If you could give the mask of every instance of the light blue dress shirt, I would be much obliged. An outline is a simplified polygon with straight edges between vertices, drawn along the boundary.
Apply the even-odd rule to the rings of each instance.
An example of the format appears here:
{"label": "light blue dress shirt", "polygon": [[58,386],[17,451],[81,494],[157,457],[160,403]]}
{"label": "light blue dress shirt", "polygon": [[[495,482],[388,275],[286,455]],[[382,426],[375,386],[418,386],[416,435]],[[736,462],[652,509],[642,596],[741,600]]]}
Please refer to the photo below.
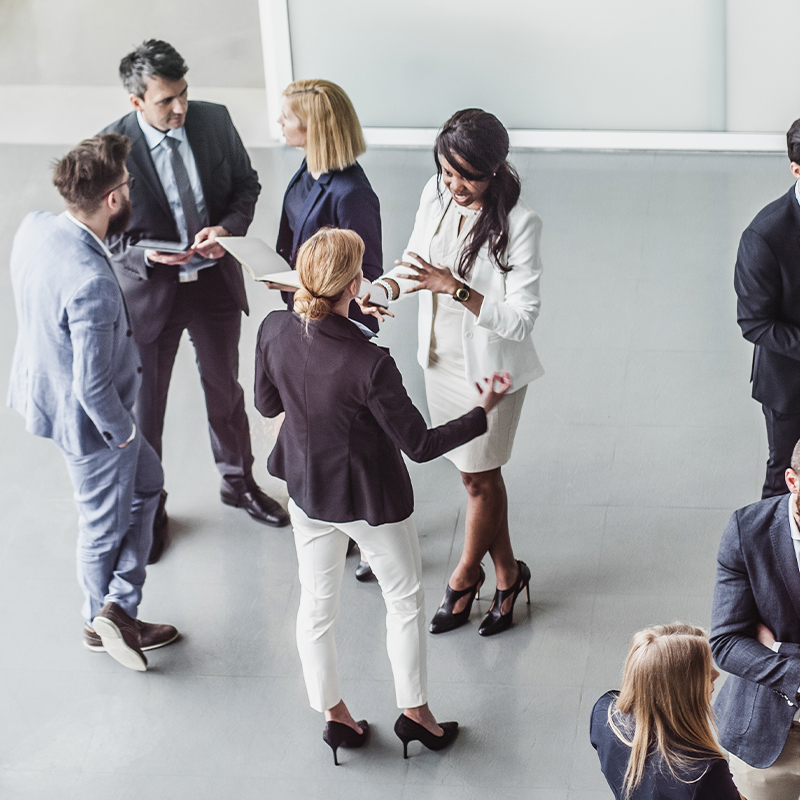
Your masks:
{"label": "light blue dress shirt", "polygon": [[[164,141],[167,136],[177,139],[180,143],[178,150],[186,168],[200,217],[208,225],[208,217],[201,183],[195,160],[184,127],[173,129],[165,133],[155,128],[145,121],[141,112],[137,111],[137,120],[150,150],[151,156],[181,237],[181,245],[189,246],[186,223],[177,185],[172,167],[170,146]],[[180,267],[180,273],[188,275],[215,264],[217,260],[195,255],[190,262]]]}

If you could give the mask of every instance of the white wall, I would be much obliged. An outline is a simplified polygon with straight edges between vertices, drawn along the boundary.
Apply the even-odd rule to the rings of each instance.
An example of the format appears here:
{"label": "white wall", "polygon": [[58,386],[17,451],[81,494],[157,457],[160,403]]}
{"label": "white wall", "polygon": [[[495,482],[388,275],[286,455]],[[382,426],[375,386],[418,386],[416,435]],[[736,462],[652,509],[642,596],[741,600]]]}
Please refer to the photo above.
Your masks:
{"label": "white wall", "polygon": [[475,105],[492,111],[510,128],[532,129],[657,130],[719,131],[725,129],[725,0],[605,0],[405,0],[398,2],[347,0],[288,0],[292,61],[295,78],[326,77],[347,89],[366,127],[437,127],[456,109]]}

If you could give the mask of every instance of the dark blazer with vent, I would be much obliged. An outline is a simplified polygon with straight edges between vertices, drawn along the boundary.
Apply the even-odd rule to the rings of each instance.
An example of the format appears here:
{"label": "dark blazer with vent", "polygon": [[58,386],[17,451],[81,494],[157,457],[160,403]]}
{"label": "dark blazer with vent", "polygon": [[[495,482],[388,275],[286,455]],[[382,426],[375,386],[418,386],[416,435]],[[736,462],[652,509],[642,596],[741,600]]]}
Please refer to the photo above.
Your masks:
{"label": "dark blazer with vent", "polygon": [[404,389],[399,371],[388,351],[370,342],[352,321],[336,314],[310,323],[306,334],[303,321],[292,311],[275,311],[263,321],[258,334],[255,373],[255,408],[269,418],[287,412],[268,462],[269,472],[287,482],[290,497],[309,517],[331,522],[365,520],[372,526],[404,520],[414,511],[413,489],[400,450],[417,462],[429,461],[487,431],[485,413],[480,406],[446,424],[430,430]]}
{"label": "dark blazer with vent", "polygon": [[800,209],[793,186],[786,194],[768,205],[759,212],[741,236],[735,270],[735,289],[738,297],[737,316],[744,338],[755,345],[752,372],[752,396],[763,405],[783,413],[800,414]]}
{"label": "dark blazer with vent", "polygon": [[[773,764],[785,745],[798,703],[800,683],[800,573],[789,526],[788,495],[783,495],[758,502],[735,511],[726,526],[719,546],[712,615],[711,646],[717,664],[730,674],[719,693],[715,706],[722,746],[752,766],[763,769]],[[756,640],[756,625],[762,621],[782,644],[776,653]]]}
{"label": "dark blazer with vent", "polygon": [[[137,182],[131,191],[132,217],[126,233],[108,243],[114,255],[113,265],[127,302],[137,340],[147,343],[154,341],[165,325],[177,290],[179,267],[165,265],[147,266],[143,249],[129,247],[130,243],[143,239],[180,240],[179,233],[135,112],[131,112],[102,131],[124,134],[133,142],[126,166]],[[196,163],[203,190],[210,226],[223,226],[233,236],[244,236],[251,222],[261,187],[248,155],[225,106],[190,100],[185,122],[185,129]],[[215,265],[223,275],[227,289],[238,307],[247,314],[249,309],[240,265],[229,253]]]}
{"label": "dark blazer with vent", "polygon": [[[294,269],[298,248],[320,229],[327,226],[353,230],[364,240],[365,250],[362,267],[365,279],[374,282],[383,272],[382,257],[380,203],[361,166],[356,162],[347,169],[323,173],[315,183],[306,199],[302,210],[293,230],[290,226],[284,203],[276,247],[277,251]],[[378,323],[374,317],[363,315],[354,302],[349,315],[377,333]],[[286,194],[308,170],[305,159],[289,183]],[[284,299],[290,307],[291,295],[283,293]]]}

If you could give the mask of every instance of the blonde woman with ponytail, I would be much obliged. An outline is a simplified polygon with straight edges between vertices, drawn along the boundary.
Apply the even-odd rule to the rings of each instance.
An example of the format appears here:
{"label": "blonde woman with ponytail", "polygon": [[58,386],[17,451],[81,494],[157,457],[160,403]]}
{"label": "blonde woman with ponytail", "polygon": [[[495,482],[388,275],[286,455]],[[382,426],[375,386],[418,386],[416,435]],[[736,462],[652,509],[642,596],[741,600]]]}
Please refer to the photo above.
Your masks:
{"label": "blonde woman with ponytail", "polygon": [[371,343],[362,326],[348,318],[348,311],[361,286],[364,243],[355,232],[322,228],[300,248],[296,262],[302,288],[295,293],[293,311],[274,311],[264,320],[258,334],[255,407],[267,418],[286,413],[268,463],[269,472],[287,482],[290,512],[298,557],[301,594],[297,620],[297,643],[311,707],[325,715],[324,741],[332,748],[336,765],[338,747],[361,747],[367,740],[369,727],[365,720],[355,721],[341,696],[334,633],[349,536],[366,554],[381,587],[387,609],[387,648],[394,676],[397,705],[403,710],[394,727],[407,755],[409,742],[417,740],[432,750],[440,750],[457,737],[457,722],[437,723],[427,704],[426,647],[420,553],[413,518],[413,492],[401,451],[417,462],[430,460],[486,431],[486,416],[510,387],[508,376],[496,374],[484,380],[485,387],[474,408],[456,420],[430,430],[404,389],[399,371],[388,352]]}
{"label": "blonde woman with ponytail", "polygon": [[715,680],[720,674],[714,667],[707,636],[702,629],[684,624],[674,623],[646,628],[634,635],[625,665],[621,692],[608,692],[599,699],[592,712],[590,737],[600,759],[602,770],[617,800],[740,800],[741,796],[734,784],[724,755],[716,741],[711,702]]}

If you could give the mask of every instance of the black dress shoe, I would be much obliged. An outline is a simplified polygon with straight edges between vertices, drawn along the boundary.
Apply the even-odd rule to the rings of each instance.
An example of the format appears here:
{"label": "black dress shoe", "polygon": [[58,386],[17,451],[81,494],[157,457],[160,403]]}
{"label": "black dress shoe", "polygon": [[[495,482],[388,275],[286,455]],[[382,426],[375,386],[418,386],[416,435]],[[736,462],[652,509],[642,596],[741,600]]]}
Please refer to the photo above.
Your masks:
{"label": "black dress shoe", "polygon": [[361,735],[353,728],[348,725],[334,721],[328,721],[323,732],[323,740],[330,746],[333,752],[335,766],[339,766],[337,752],[339,747],[352,748],[359,748],[363,746],[367,740],[369,732],[369,726],[366,720],[360,720],[357,724],[362,730]]}
{"label": "black dress shoe", "polygon": [[443,749],[455,740],[458,735],[458,723],[454,721],[438,723],[444,733],[440,736],[436,736],[423,726],[409,718],[402,713],[395,723],[394,730],[404,747],[404,759],[408,759],[407,746],[412,741],[420,741],[426,748],[436,751]]}
{"label": "black dress shoe", "polygon": [[153,538],[151,547],[147,562],[148,566],[158,562],[167,546],[168,540],[168,535],[169,519],[165,507],[167,496],[167,492],[162,489],[153,525]]}
{"label": "black dress shoe", "polygon": [[237,492],[228,485],[223,483],[221,494],[222,502],[227,505],[242,508],[253,518],[263,523],[276,527],[284,527],[290,523],[289,515],[278,502],[271,498],[256,486],[241,492]]}
{"label": "black dress shoe", "polygon": [[[530,596],[529,585],[531,578],[531,571],[523,561],[517,560],[519,571],[518,580],[508,589],[504,590],[496,589],[492,605],[489,611],[482,622],[478,632],[483,636],[490,636],[504,631],[512,626],[514,605],[524,588],[527,596],[527,603],[530,604]],[[503,603],[510,598],[512,601],[506,614],[502,612]]]}
{"label": "black dress shoe", "polygon": [[[479,577],[475,584],[463,590],[454,590],[448,584],[443,602],[434,615],[429,627],[431,633],[436,634],[453,630],[467,623],[469,619],[473,603],[476,597],[479,597],[480,589],[485,580],[485,573],[481,564],[479,570]],[[462,611],[456,613],[452,610],[460,599],[468,596],[468,600]]]}
{"label": "black dress shoe", "polygon": [[373,580],[377,580],[376,576],[375,576],[369,563],[361,559],[355,573],[356,579],[361,582],[367,582]]}

